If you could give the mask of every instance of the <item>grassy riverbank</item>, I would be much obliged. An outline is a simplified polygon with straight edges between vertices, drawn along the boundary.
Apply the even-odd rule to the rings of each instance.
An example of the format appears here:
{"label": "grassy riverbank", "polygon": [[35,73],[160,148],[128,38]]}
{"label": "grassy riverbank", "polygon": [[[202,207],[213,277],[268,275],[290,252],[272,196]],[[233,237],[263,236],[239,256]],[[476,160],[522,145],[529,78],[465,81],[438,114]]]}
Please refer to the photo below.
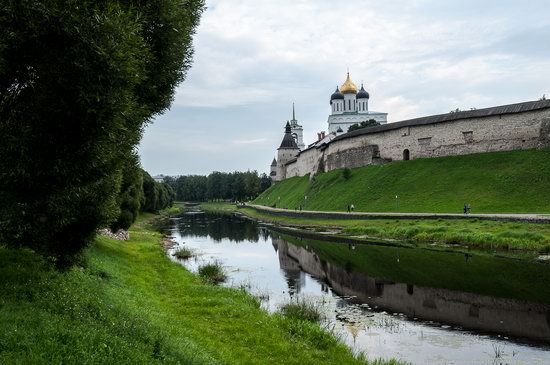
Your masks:
{"label": "grassy riverbank", "polygon": [[380,166],[368,166],[351,170],[348,179],[341,169],[319,174],[311,182],[308,176],[290,178],[275,184],[256,199],[253,204],[282,207],[294,210],[301,205],[308,210],[346,211],[348,204],[354,204],[356,211],[383,212],[393,212],[461,213],[464,203],[469,203],[472,207],[472,213],[550,213],[550,149],[488,153],[394,162]]}
{"label": "grassy riverbank", "polygon": [[[494,251],[501,253],[511,252],[518,253],[525,252],[532,255],[545,254],[550,253],[550,224],[544,224],[517,222],[507,222],[473,219],[462,220],[426,219],[378,219],[358,220],[301,218],[277,216],[260,212],[250,208],[245,208],[238,211],[256,219],[283,225],[309,227],[314,230],[324,228],[336,228],[338,236],[369,240],[386,239],[403,241],[415,245],[435,245],[449,247],[468,247]],[[219,203],[206,203],[201,205],[202,209],[220,211],[237,211],[234,205]]]}
{"label": "grassy riverbank", "polygon": [[212,364],[308,364],[327,363],[365,364],[366,361],[355,358],[347,347],[317,325],[268,314],[259,307],[257,300],[243,291],[203,284],[198,277],[167,258],[159,244],[161,236],[150,229],[142,218],[131,231],[131,241],[121,242],[101,237],[86,253],[88,263],[62,273],[55,270],[50,262],[27,250],[0,249],[0,363],[42,364],[47,363],[117,364],[158,363]]}

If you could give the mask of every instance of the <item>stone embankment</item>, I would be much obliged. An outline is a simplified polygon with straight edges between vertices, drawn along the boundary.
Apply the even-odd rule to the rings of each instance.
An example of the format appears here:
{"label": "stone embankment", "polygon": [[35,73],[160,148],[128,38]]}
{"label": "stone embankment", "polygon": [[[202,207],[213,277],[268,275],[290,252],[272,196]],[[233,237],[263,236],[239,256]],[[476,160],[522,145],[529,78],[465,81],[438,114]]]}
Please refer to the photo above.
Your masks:
{"label": "stone embankment", "polygon": [[444,213],[412,213],[378,212],[349,212],[323,211],[293,210],[269,207],[260,205],[246,204],[246,207],[252,208],[259,212],[279,216],[301,218],[362,220],[371,219],[474,219],[500,221],[513,221],[531,223],[550,223],[550,214],[466,214]]}
{"label": "stone embankment", "polygon": [[118,230],[117,232],[113,233],[110,229],[106,228],[105,228],[98,230],[98,234],[104,236],[109,237],[109,238],[122,241],[126,241],[130,239],[129,232],[126,230]]}

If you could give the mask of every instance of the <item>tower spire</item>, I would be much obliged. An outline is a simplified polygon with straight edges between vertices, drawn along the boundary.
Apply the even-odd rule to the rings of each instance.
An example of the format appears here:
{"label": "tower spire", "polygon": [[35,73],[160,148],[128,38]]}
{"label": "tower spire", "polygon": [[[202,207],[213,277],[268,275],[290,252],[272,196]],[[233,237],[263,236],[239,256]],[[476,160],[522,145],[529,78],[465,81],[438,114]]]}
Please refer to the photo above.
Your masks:
{"label": "tower spire", "polygon": [[293,101],[293,109],[292,116],[292,120],[296,120],[295,115],[295,106]]}

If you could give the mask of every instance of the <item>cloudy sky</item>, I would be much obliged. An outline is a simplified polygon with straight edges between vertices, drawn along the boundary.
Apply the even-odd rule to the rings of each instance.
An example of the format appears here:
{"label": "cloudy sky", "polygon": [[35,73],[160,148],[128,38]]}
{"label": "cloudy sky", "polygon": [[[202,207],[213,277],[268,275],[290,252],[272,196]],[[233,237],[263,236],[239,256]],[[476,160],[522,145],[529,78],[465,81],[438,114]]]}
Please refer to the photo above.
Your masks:
{"label": "cloudy sky", "polygon": [[255,170],[266,173],[282,138],[285,121],[291,118],[292,105],[295,101],[297,118],[304,128],[305,144],[313,142],[318,131],[326,130],[330,96],[336,86],[343,83],[348,67],[353,81],[358,85],[363,81],[371,96],[369,110],[388,112],[390,122],[460,109],[479,108],[538,99],[544,94],[550,95],[550,1],[472,0],[448,1],[430,0],[330,0],[207,0],[207,7],[194,40],[194,61],[185,81],[179,86],[172,108],[146,129],[140,148],[142,166],[152,174],[207,174],[213,171]]}

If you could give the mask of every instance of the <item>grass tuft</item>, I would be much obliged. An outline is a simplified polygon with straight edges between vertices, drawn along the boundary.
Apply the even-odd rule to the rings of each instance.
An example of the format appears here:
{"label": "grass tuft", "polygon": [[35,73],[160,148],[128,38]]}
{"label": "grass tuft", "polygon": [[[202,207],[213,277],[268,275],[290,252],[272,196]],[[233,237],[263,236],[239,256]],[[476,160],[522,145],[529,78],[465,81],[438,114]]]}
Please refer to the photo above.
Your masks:
{"label": "grass tuft", "polygon": [[173,256],[179,259],[186,260],[195,256],[195,255],[194,251],[186,247],[183,247],[174,252]]}
{"label": "grass tuft", "polygon": [[217,284],[223,282],[228,278],[223,268],[222,264],[218,261],[214,261],[213,263],[209,263],[204,265],[201,265],[198,269],[198,275],[202,278],[204,282],[211,284]]}
{"label": "grass tuft", "polygon": [[301,297],[284,304],[280,306],[279,312],[283,315],[290,318],[311,322],[320,322],[324,317],[321,304],[311,300]]}

